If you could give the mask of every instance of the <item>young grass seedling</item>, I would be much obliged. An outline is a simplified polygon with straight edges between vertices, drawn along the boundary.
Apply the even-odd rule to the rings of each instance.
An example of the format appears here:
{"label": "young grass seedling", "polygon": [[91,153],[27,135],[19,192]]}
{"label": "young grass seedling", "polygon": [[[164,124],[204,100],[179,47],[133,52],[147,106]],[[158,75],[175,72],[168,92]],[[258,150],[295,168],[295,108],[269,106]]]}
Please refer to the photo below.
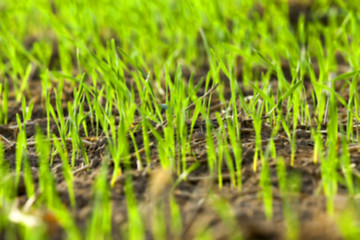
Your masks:
{"label": "young grass seedling", "polygon": [[254,154],[253,167],[253,171],[256,172],[257,170],[258,159],[260,158],[261,162],[262,165],[264,161],[262,147],[261,139],[262,119],[261,120],[262,116],[263,107],[264,105],[259,102],[258,101],[256,111],[254,108],[253,117],[253,125],[255,132],[255,147]]}
{"label": "young grass seedling", "polygon": [[34,195],[34,186],[32,178],[32,176],[29,164],[27,158],[27,151],[26,132],[24,126],[22,126],[20,118],[18,114],[17,115],[17,120],[19,131],[17,138],[16,144],[16,148],[15,153],[16,151],[16,158],[15,162],[16,168],[16,176],[15,185],[17,189],[20,180],[21,170],[23,165],[25,186],[28,197],[30,197]]}
{"label": "young grass seedling", "polygon": [[111,193],[109,184],[107,178],[108,167],[108,163],[104,163],[102,166],[101,171],[96,180],[94,186],[94,190],[95,194],[94,199],[94,205],[92,215],[90,219],[88,224],[86,238],[89,239],[109,239],[111,236],[112,223],[111,219],[112,215],[112,208],[110,198]]}
{"label": "young grass seedling", "polygon": [[1,84],[0,82],[0,94],[1,98],[0,115],[0,123],[3,124],[7,124],[8,118],[8,100],[9,90],[8,81],[6,78],[4,84]]}
{"label": "young grass seedling", "polygon": [[128,224],[127,229],[125,229],[125,237],[128,239],[133,240],[140,239],[144,239],[145,235],[144,223],[142,222],[142,218],[139,212],[137,201],[134,195],[134,192],[132,184],[132,179],[129,173],[126,174],[126,179],[124,188],[126,199],[127,208],[128,214]]}
{"label": "young grass seedling", "polygon": [[72,208],[76,208],[76,202],[74,190],[73,181],[73,176],[72,171],[70,165],[68,161],[68,156],[66,148],[66,145],[61,145],[56,136],[54,134],[53,137],[53,141],[54,145],[56,148],[56,152],[58,153],[60,158],[62,162],[62,170],[66,183],[67,183],[70,201]]}
{"label": "young grass seedling", "polygon": [[283,203],[283,209],[286,227],[286,233],[287,239],[298,239],[299,233],[299,222],[298,215],[296,209],[292,209],[291,206],[293,200],[291,196],[298,193],[300,189],[301,185],[300,177],[295,174],[288,176],[289,175],[286,171],[286,166],[284,161],[281,157],[277,159],[277,168],[278,182]]}
{"label": "young grass seedling", "polygon": [[39,187],[41,191],[41,197],[44,202],[49,206],[55,206],[55,196],[56,196],[54,184],[54,180],[49,168],[50,158],[50,149],[51,149],[49,141],[44,137],[39,127],[36,131],[35,140],[35,146],[39,161]]}

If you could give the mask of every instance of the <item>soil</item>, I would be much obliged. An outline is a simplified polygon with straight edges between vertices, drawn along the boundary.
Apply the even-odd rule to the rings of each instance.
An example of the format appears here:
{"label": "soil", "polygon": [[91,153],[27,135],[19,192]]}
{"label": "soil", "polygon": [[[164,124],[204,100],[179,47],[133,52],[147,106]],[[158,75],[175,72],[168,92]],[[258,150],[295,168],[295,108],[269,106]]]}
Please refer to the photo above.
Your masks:
{"label": "soil", "polygon": [[[198,167],[192,172],[173,189],[171,188],[179,177],[176,173],[161,170],[155,137],[150,134],[151,150],[151,165],[144,169],[139,170],[137,166],[134,147],[132,141],[128,141],[131,157],[130,166],[120,166],[124,169],[128,167],[127,173],[132,176],[134,191],[142,216],[149,218],[147,222],[147,238],[152,239],[151,225],[154,206],[164,205],[166,210],[170,197],[175,199],[180,209],[182,221],[181,239],[192,239],[200,229],[210,229],[214,239],[227,239],[234,235],[236,230],[240,229],[245,239],[286,239],[286,225],[283,209],[284,200],[279,189],[275,158],[269,161],[273,200],[273,218],[270,220],[266,218],[262,197],[263,191],[259,184],[262,164],[258,162],[258,170],[254,172],[253,167],[255,136],[252,120],[245,117],[239,106],[238,120],[241,126],[242,152],[242,188],[239,190],[231,186],[228,169],[224,162],[223,171],[223,187],[219,188],[219,177],[210,177],[207,161],[205,122],[201,117],[196,122],[191,143],[192,154],[186,158],[188,165],[198,162]],[[330,216],[326,210],[326,200],[322,188],[320,163],[314,163],[313,158],[314,145],[310,135],[309,126],[298,125],[297,132],[295,164],[290,166],[291,149],[288,139],[282,128],[275,139],[277,155],[284,158],[288,177],[299,176],[301,180],[299,192],[290,193],[290,203],[291,211],[299,216],[299,231],[300,239],[343,239],[336,224],[337,215],[349,208],[357,208],[356,200],[349,197],[346,187],[339,183],[337,195],[334,200],[335,204],[335,216]],[[89,136],[81,135],[82,139],[86,141],[86,150],[91,164],[86,166],[81,155],[76,159],[74,173],[74,187],[76,198],[76,209],[71,210],[67,186],[61,170],[61,159],[55,155],[51,170],[54,175],[59,196],[72,213],[79,228],[85,232],[86,224],[92,213],[94,182],[107,158],[107,139],[100,130],[99,138],[95,136],[95,129],[89,118],[87,124]],[[36,128],[40,127],[45,134],[47,125],[45,109],[39,98],[41,94],[41,83],[34,73],[27,97],[34,100],[35,106],[31,120],[25,124],[28,146],[28,155],[34,179],[37,185],[38,173],[38,160],[33,142]],[[111,191],[112,215],[112,233],[115,240],[120,237],[120,229],[127,224],[127,207],[124,192],[125,174],[117,179]],[[15,167],[15,144],[18,131],[16,120],[17,112],[21,117],[21,104],[16,103],[14,97],[10,97],[9,124],[0,126],[0,135],[5,147],[5,157],[14,171]],[[229,205],[236,222],[235,228],[229,227],[212,205],[216,198],[223,200]],[[47,212],[43,216],[48,222],[51,239],[61,239],[65,236],[63,231],[53,218],[51,213]],[[215,90],[212,95],[211,114],[214,132],[219,128],[214,112],[222,112],[225,108],[221,104]],[[270,137],[272,128],[266,119],[263,122],[261,134],[264,148]],[[360,160],[360,149],[358,143],[353,143],[350,150],[351,161],[356,167]],[[19,205],[24,204],[28,201],[25,192],[24,179],[22,177],[18,190]],[[66,102],[72,100],[71,85],[64,89],[63,103],[65,116],[67,115]],[[252,95],[252,90],[243,86],[241,82],[241,66],[238,67],[237,78],[245,96]],[[137,145],[141,152],[144,145],[141,129],[134,134]],[[221,76],[226,99],[230,97],[229,83],[225,76]],[[346,110],[339,105],[339,120],[346,128]],[[194,79],[198,80],[206,74],[208,69],[205,67],[195,72]],[[347,100],[347,88],[340,82],[336,89]],[[304,82],[311,102],[311,86],[308,80]],[[55,122],[51,121],[50,126],[52,133],[58,134]],[[289,67],[284,63],[283,68],[286,77],[290,72]],[[107,173],[110,182],[113,167],[111,163]],[[345,63],[338,68],[345,72],[348,67]],[[356,187],[360,187],[358,178],[354,177]],[[277,79],[273,75],[271,83],[276,85]],[[144,153],[141,153],[142,162],[146,162]],[[184,68],[184,80],[189,79]],[[200,96],[206,93],[203,89],[198,92]],[[326,130],[322,135],[326,143]],[[253,71],[264,71],[260,67]],[[168,239],[172,238],[172,233],[168,233]],[[164,216],[169,219],[169,212]],[[139,117],[134,124],[141,121]],[[71,143],[68,148],[71,154]],[[186,123],[190,130],[190,122]],[[128,82],[133,82],[129,77]],[[292,13],[295,18],[296,13]]]}

